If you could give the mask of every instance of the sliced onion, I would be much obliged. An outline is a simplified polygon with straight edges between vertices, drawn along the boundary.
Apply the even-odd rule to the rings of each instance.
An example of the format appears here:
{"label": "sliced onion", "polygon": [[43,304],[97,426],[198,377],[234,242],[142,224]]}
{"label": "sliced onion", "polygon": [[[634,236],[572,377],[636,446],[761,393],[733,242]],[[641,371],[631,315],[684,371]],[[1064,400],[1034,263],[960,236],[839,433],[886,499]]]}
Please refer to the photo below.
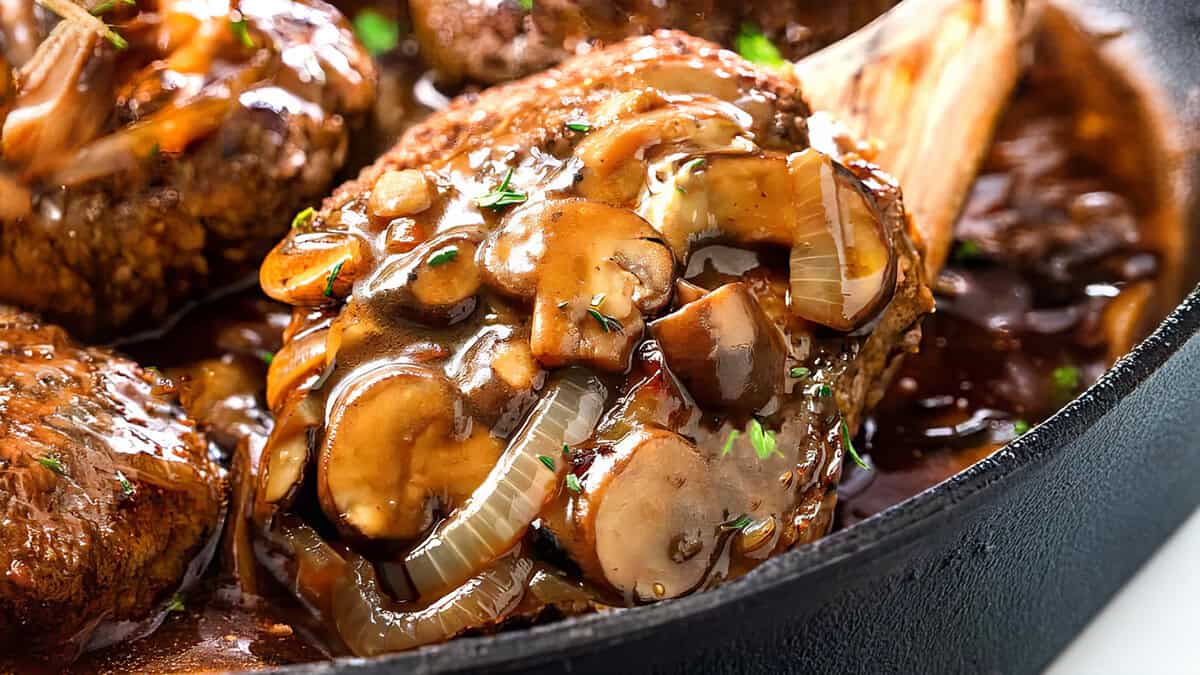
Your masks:
{"label": "sliced onion", "polygon": [[[465,503],[406,558],[405,566],[414,586],[423,597],[458,585],[500,554],[514,545],[548,500],[556,494],[568,464],[561,451],[564,445],[574,445],[589,437],[602,412],[607,392],[599,380],[580,369],[569,369],[549,387],[487,478]],[[538,456],[552,458],[555,469],[551,470]]]}
{"label": "sliced onion", "polygon": [[792,177],[796,226],[790,257],[790,305],[794,313],[808,320],[842,331],[854,330],[870,319],[890,298],[895,285],[896,265],[891,237],[873,200],[861,182],[846,170],[815,150],[807,149],[788,157],[788,170]]}
{"label": "sliced onion", "polygon": [[268,372],[266,388],[266,400],[269,408],[274,410],[303,382],[326,367],[326,340],[330,329],[319,329],[305,334],[287,342],[277,351],[272,359]]}
{"label": "sliced onion", "polygon": [[533,562],[514,549],[495,561],[491,567],[473,576],[460,586],[425,608],[406,612],[391,609],[380,591],[374,570],[368,561],[361,558],[350,564],[349,572],[334,583],[332,594],[332,611],[339,635],[355,655],[368,656],[414,648],[422,645],[448,640],[469,629],[495,624],[512,611],[521,599],[533,568]]}

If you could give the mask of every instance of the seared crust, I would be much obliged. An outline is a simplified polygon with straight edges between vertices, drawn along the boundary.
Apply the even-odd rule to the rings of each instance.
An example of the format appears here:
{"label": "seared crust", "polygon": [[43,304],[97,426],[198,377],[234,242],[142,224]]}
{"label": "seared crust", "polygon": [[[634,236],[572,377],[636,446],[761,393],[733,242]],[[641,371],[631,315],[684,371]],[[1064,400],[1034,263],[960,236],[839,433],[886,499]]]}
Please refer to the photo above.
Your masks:
{"label": "seared crust", "polygon": [[68,660],[91,641],[94,646],[145,633],[161,616],[161,606],[187,576],[198,574],[210,553],[223,508],[223,481],[216,466],[208,460],[206,442],[191,422],[154,390],[149,377],[137,365],[106,350],[77,346],[61,329],[0,306],[0,515],[0,651],[16,654],[45,653]]}

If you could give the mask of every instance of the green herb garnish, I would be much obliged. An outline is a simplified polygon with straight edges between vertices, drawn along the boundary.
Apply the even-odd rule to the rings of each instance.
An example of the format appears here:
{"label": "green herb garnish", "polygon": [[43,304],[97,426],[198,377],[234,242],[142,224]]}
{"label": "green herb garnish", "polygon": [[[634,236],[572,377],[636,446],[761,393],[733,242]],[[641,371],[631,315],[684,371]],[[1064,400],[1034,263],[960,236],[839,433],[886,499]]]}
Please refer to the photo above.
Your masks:
{"label": "green herb garnish", "polygon": [[267,351],[265,351],[260,354],[261,358],[266,365],[270,366],[273,362],[274,357],[274,353]]}
{"label": "green herb garnish", "polygon": [[532,11],[534,4],[534,0],[516,0],[517,4],[525,11]]}
{"label": "green herb garnish", "polygon": [[847,452],[856,465],[865,470],[870,470],[870,466],[861,458],[852,442],[847,424],[844,419],[840,421],[841,434],[843,443]]}
{"label": "green herb garnish", "polygon": [[105,32],[105,36],[116,49],[121,50],[128,48],[128,42],[121,35],[110,29]]}
{"label": "green herb garnish", "polygon": [[166,612],[170,613],[175,612],[183,612],[186,608],[181,594],[175,593],[165,607]]}
{"label": "green herb garnish", "polygon": [[592,128],[590,124],[586,122],[569,122],[565,125],[568,129],[576,132],[585,133],[589,132]]}
{"label": "green herb garnish", "polygon": [[565,480],[565,485],[568,490],[574,493],[578,494],[582,492],[582,486],[578,478],[572,473],[567,473]]}
{"label": "green herb garnish", "polygon": [[246,18],[238,12],[231,21],[230,27],[233,34],[241,43],[244,47],[251,48],[255,47],[255,43],[249,33]]}
{"label": "green herb garnish", "polygon": [[315,211],[313,207],[310,206],[302,210],[295,215],[292,221],[291,226],[292,229],[307,227],[311,222],[315,215]]}
{"label": "green herb garnish", "polygon": [[126,498],[134,496],[135,490],[133,485],[121,471],[116,471],[115,476],[121,488],[122,496]]}
{"label": "green herb garnish", "polygon": [[537,458],[543,465],[551,471],[556,471],[556,465],[554,459],[546,455],[538,455]]}
{"label": "green herb garnish", "polygon": [[528,200],[528,195],[510,189],[510,184],[514,169],[509,168],[499,186],[480,198],[476,199],[476,205],[481,208],[486,208],[498,211],[510,205],[523,203]]}
{"label": "green herb garnish", "polygon": [[612,332],[623,333],[623,327],[621,323],[614,318],[604,314],[594,307],[589,307],[587,311],[599,324],[605,333]]}
{"label": "green herb garnish", "polygon": [[1056,367],[1052,372],[1052,378],[1054,383],[1057,388],[1065,392],[1072,392],[1078,389],[1080,382],[1080,372],[1079,368],[1069,365]]}
{"label": "green herb garnish", "polygon": [[782,453],[777,449],[775,437],[773,432],[764,429],[761,424],[757,419],[752,418],[748,424],[747,431],[751,443],[759,460],[765,460],[774,454],[778,454],[782,457]]}
{"label": "green herb garnish", "polygon": [[331,271],[328,277],[324,292],[324,297],[333,297],[334,288],[334,284],[338,277],[345,262],[344,260],[338,262]]}
{"label": "green herb garnish", "polygon": [[116,5],[118,3],[125,5],[132,6],[136,5],[135,0],[105,0],[91,9],[90,13],[95,16],[100,16],[115,9]]}
{"label": "green herb garnish", "polygon": [[978,243],[972,240],[963,240],[956,246],[953,256],[954,260],[961,263],[979,259],[982,255],[982,250]]}
{"label": "green herb garnish", "polygon": [[388,18],[378,11],[371,9],[365,9],[354,16],[353,22],[354,32],[370,55],[375,56],[391,51],[398,46],[400,37],[400,28],[397,22]]}
{"label": "green herb garnish", "polygon": [[743,530],[750,525],[753,521],[747,514],[743,514],[735,519],[720,524],[720,529],[727,531],[739,531]]}
{"label": "green herb garnish", "polygon": [[1025,435],[1031,428],[1029,423],[1022,419],[1018,419],[1013,424],[1013,433],[1017,436]]}
{"label": "green herb garnish", "polygon": [[734,443],[739,435],[739,431],[735,429],[736,430],[731,430],[723,446],[721,453],[721,457],[727,456],[732,450]]}
{"label": "green herb garnish", "polygon": [[810,395],[812,395],[823,398],[832,397],[832,390],[830,386],[826,384],[820,384],[812,387],[809,391]]}
{"label": "green herb garnish", "polygon": [[61,476],[65,476],[68,475],[64,466],[56,455],[51,454],[42,456],[36,459],[37,463],[43,467]]}
{"label": "green herb garnish", "polygon": [[458,254],[458,250],[456,246],[448,246],[435,252],[429,259],[427,264],[431,267],[435,267],[455,260]]}
{"label": "green herb garnish", "polygon": [[698,157],[690,160],[681,166],[681,172],[690,173],[703,166],[706,161],[704,157]]}
{"label": "green herb garnish", "polygon": [[794,367],[789,370],[789,376],[796,379],[803,378],[809,376],[811,372],[808,368],[804,367]]}
{"label": "green herb garnish", "polygon": [[743,23],[734,42],[735,49],[742,57],[756,64],[772,67],[777,67],[783,65],[785,61],[777,48],[762,32],[756,25],[749,23]]}

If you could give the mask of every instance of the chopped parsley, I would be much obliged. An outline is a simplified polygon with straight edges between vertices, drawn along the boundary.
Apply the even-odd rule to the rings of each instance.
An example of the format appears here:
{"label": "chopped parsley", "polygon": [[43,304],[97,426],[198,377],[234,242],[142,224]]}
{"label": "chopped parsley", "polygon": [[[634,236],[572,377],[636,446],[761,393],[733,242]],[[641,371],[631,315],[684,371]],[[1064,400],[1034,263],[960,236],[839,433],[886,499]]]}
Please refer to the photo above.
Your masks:
{"label": "chopped parsley", "polygon": [[255,43],[249,33],[246,18],[239,12],[235,12],[230,24],[231,31],[244,47],[251,48],[255,47]]}
{"label": "chopped parsley", "polygon": [[392,50],[399,44],[400,36],[400,29],[397,22],[388,18],[378,11],[371,9],[365,9],[354,16],[353,22],[354,32],[370,55],[374,57]]}
{"label": "chopped parsley", "polygon": [[720,524],[720,529],[727,531],[741,531],[748,527],[753,521],[748,514],[742,514],[737,518]]}
{"label": "chopped parsley", "polygon": [[1018,419],[1013,424],[1013,433],[1017,436],[1023,435],[1031,429],[1030,424],[1026,420]]}
{"label": "chopped parsley", "polygon": [[847,453],[857,466],[866,470],[870,470],[870,466],[861,458],[852,442],[848,427],[844,419],[840,423],[840,427],[843,444]]}
{"label": "chopped parsley", "polygon": [[569,122],[565,125],[569,130],[582,133],[586,133],[590,131],[592,127],[588,122]]}
{"label": "chopped parsley", "polygon": [[605,333],[612,332],[623,333],[623,327],[621,323],[614,318],[604,314],[594,307],[589,307],[587,311],[597,322]]}
{"label": "chopped parsley", "polygon": [[562,447],[562,454],[565,458],[566,457],[570,455],[570,449],[568,444],[564,443]]}
{"label": "chopped parsley", "polygon": [[807,368],[803,367],[794,367],[789,370],[789,377],[799,379],[804,378],[810,375],[811,371]]}
{"label": "chopped parsley", "polygon": [[105,36],[116,49],[121,50],[128,48],[128,42],[121,35],[110,29],[105,32]]}
{"label": "chopped parsley", "polygon": [[565,480],[565,485],[568,490],[574,493],[578,494],[582,492],[582,486],[578,478],[572,473],[567,473]]}
{"label": "chopped parsley", "polygon": [[739,435],[740,431],[736,430],[731,430],[726,440],[721,452],[721,457],[727,456],[732,450],[733,445]]}
{"label": "chopped parsley", "polygon": [[1052,372],[1052,378],[1054,383],[1057,388],[1065,392],[1073,392],[1079,388],[1080,382],[1080,372],[1079,368],[1070,365],[1066,365],[1055,368]]}
{"label": "chopped parsley", "polygon": [[455,260],[458,254],[458,250],[456,246],[447,246],[435,252],[429,259],[427,264],[431,267],[435,267]]}
{"label": "chopped parsley", "polygon": [[273,352],[263,351],[260,356],[264,363],[269,366],[273,363],[274,356],[275,356]]}
{"label": "chopped parsley", "polygon": [[135,492],[135,489],[133,485],[121,471],[118,471],[114,474],[121,488],[122,497],[128,498],[133,496]]}
{"label": "chopped parsley", "polygon": [[90,13],[95,16],[100,16],[114,10],[117,4],[132,6],[136,5],[135,0],[105,0],[91,9]]}
{"label": "chopped parsley", "polygon": [[547,468],[551,471],[556,471],[556,466],[555,462],[553,458],[546,455],[538,455],[537,457],[538,461],[542,463]]}
{"label": "chopped parsley", "polygon": [[324,292],[324,297],[333,297],[334,288],[334,284],[338,277],[345,262],[343,259],[335,265],[328,276]]}
{"label": "chopped parsley", "polygon": [[175,593],[166,606],[165,609],[168,613],[177,612],[183,612],[186,608],[181,594]]}
{"label": "chopped parsley", "polygon": [[982,256],[982,250],[978,243],[972,240],[962,240],[955,249],[953,257],[956,262],[963,263],[978,259]]}
{"label": "chopped parsley", "polygon": [[66,469],[60,460],[56,455],[51,454],[42,456],[36,459],[37,463],[43,467],[61,476],[66,476],[67,472]]}
{"label": "chopped parsley", "polygon": [[313,207],[310,206],[302,210],[294,216],[291,226],[294,229],[307,227],[311,222],[315,215],[315,211]]}
{"label": "chopped parsley", "polygon": [[735,39],[734,44],[736,51],[744,58],[756,64],[772,67],[777,67],[783,65],[785,61],[777,48],[762,32],[756,25],[749,23],[743,23]]}
{"label": "chopped parsley", "polygon": [[773,432],[764,429],[761,424],[757,419],[752,418],[748,424],[747,431],[751,443],[759,460],[765,460],[775,453],[782,457],[782,453],[777,449],[775,437]]}
{"label": "chopped parsley", "polygon": [[476,205],[481,208],[486,208],[498,211],[510,205],[524,203],[529,198],[526,194],[512,190],[510,184],[514,169],[509,168],[500,184],[489,193],[476,199]]}
{"label": "chopped parsley", "polygon": [[821,384],[819,385],[815,385],[809,390],[809,394],[815,396],[823,398],[832,397],[832,390],[830,386],[826,384]]}
{"label": "chopped parsley", "polygon": [[532,11],[534,4],[534,0],[516,0],[519,7],[526,11]]}

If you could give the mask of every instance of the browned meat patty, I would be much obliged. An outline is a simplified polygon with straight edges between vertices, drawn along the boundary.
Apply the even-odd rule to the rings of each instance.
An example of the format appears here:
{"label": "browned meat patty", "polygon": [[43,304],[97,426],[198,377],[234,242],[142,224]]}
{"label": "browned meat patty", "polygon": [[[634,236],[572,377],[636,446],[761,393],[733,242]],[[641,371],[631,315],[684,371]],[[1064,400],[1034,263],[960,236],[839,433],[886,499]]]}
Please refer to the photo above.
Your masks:
{"label": "browned meat patty", "polygon": [[347,117],[368,110],[374,95],[374,67],[337,11],[319,0],[251,0],[225,15],[194,17],[195,4],[164,0],[131,6],[121,3],[103,17],[115,26],[128,47],[120,50],[77,21],[60,21],[17,74],[20,86],[10,100],[0,139],[0,300],[38,311],[82,336],[97,336],[152,323],[190,296],[248,273],[297,212],[322,192],[343,162],[347,143]]}
{"label": "browned meat patty", "polygon": [[0,306],[0,655],[42,655],[62,662],[82,650],[145,634],[156,625],[174,591],[198,575],[211,555],[223,508],[223,483],[217,467],[208,460],[206,441],[136,364],[106,350],[78,346],[61,329]]}
{"label": "browned meat patty", "polygon": [[[682,596],[827,532],[850,434],[897,356],[913,346],[932,303],[896,187],[861,159],[838,148],[810,147],[805,103],[794,82],[691,35],[662,31],[569,60],[557,69],[462,99],[408,132],[390,152],[328,198],[312,220],[292,230],[265,260],[259,277],[267,294],[297,308],[269,373],[268,394],[279,420],[264,454],[256,513],[265,527],[291,500],[311,495],[348,543],[370,540],[418,544],[403,564],[423,603],[452,588],[458,601],[520,575],[519,551],[507,554],[536,517],[613,604]],[[342,638],[359,655],[405,648],[503,617],[501,602],[470,600],[496,611],[439,627],[377,607],[372,587],[343,579],[328,606]],[[319,608],[328,592],[300,583],[300,591]],[[308,475],[316,485],[296,489]]]}
{"label": "browned meat patty", "polygon": [[447,77],[492,83],[513,79],[552,66],[568,56],[661,28],[678,29],[732,47],[744,23],[758,27],[788,59],[800,58],[862,26],[895,4],[897,0],[853,0],[844,3],[825,0],[787,0],[780,2],[753,2],[730,0],[537,0],[529,12],[513,0],[482,3],[471,0],[410,0],[413,22],[427,60]]}

